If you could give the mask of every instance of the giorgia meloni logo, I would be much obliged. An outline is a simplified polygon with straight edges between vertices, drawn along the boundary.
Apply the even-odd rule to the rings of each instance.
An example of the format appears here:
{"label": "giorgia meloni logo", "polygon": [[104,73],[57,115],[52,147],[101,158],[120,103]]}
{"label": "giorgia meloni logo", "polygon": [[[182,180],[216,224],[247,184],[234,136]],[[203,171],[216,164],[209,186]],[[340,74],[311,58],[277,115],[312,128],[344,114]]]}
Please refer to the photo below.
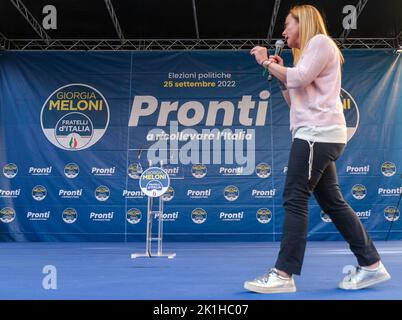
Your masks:
{"label": "giorgia meloni logo", "polygon": [[140,178],[139,183],[142,192],[146,195],[150,197],[158,197],[163,195],[168,189],[170,185],[170,180],[169,176],[166,171],[161,168],[157,167],[150,167],[143,172]]}
{"label": "giorgia meloni logo", "polygon": [[108,126],[110,116],[108,103],[102,94],[96,89],[90,86],[83,84],[69,84],[58,89],[51,94],[43,105],[41,113],[41,123],[42,129],[47,139],[54,145],[59,148],[70,151],[76,151],[86,149],[93,145],[102,138]]}

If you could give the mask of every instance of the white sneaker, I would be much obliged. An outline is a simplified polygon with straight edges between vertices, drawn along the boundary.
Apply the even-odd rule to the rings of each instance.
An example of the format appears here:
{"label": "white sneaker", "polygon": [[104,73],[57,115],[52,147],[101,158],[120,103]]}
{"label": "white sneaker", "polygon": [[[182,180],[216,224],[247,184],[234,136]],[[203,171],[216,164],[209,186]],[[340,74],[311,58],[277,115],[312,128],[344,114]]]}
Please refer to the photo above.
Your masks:
{"label": "white sneaker", "polygon": [[347,276],[339,283],[339,288],[347,290],[357,290],[365,288],[385,281],[390,279],[391,277],[380,260],[379,266],[374,269],[370,269],[366,267],[362,267],[358,266],[354,270],[349,272]]}
{"label": "white sneaker", "polygon": [[275,268],[271,268],[269,272],[253,280],[247,281],[244,284],[244,288],[251,291],[259,293],[281,293],[296,292],[296,288],[294,280],[292,276],[288,278],[281,276]]}

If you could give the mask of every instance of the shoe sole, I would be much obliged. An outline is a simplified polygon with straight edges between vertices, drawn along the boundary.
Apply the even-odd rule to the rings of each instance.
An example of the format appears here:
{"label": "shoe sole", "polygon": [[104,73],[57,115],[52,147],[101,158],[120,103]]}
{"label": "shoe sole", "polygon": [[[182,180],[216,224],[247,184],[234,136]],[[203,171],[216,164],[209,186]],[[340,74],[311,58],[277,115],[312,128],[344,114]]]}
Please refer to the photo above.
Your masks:
{"label": "shoe sole", "polygon": [[389,280],[391,277],[388,273],[386,274],[380,278],[374,279],[370,281],[368,281],[357,286],[351,287],[343,287],[341,283],[338,287],[344,290],[358,290],[366,288],[383,282]]}
{"label": "shoe sole", "polygon": [[249,283],[245,282],[244,284],[244,288],[248,290],[253,292],[266,294],[275,293],[289,293],[296,292],[296,287],[284,288],[264,288],[259,286],[255,286]]}

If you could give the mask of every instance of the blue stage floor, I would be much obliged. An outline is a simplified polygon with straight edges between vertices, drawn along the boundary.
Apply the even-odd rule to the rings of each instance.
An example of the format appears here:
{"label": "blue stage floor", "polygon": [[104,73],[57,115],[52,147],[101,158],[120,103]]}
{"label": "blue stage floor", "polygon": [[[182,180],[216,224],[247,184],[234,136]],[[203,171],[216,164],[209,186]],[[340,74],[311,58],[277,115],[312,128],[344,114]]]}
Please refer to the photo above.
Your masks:
{"label": "blue stage floor", "polygon": [[[214,242],[200,243],[169,243],[165,245],[167,251],[177,252],[177,257],[171,260],[158,258],[150,259],[130,259],[130,253],[144,251],[144,243],[0,243],[0,299],[162,299],[166,300],[239,299],[364,299],[402,299],[402,241],[382,242],[377,241],[376,245],[388,270],[392,276],[391,280],[372,288],[351,292],[337,289],[338,282],[343,277],[342,270],[345,265],[355,265],[356,261],[344,242],[309,242],[308,244],[302,276],[295,278],[298,293],[266,295],[250,293],[243,289],[243,281],[261,274],[269,267],[273,266],[280,243],[256,243],[246,242],[218,243]],[[57,290],[44,290],[41,282],[45,276],[42,272],[44,265],[54,265],[57,271]]]}

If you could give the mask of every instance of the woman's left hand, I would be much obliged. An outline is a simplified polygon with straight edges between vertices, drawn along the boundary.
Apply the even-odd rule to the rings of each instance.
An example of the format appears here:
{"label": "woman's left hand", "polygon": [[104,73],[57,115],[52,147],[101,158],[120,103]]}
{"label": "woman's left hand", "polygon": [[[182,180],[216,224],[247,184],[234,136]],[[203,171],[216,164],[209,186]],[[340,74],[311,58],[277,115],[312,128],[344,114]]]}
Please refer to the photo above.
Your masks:
{"label": "woman's left hand", "polygon": [[276,63],[282,66],[284,66],[284,62],[282,58],[280,56],[276,55],[273,55],[269,56],[269,61],[273,61],[271,62]]}
{"label": "woman's left hand", "polygon": [[259,46],[255,46],[257,47],[252,48],[250,52],[251,55],[254,55],[257,62],[257,63],[261,65],[265,60],[268,60],[267,49],[267,48]]}

